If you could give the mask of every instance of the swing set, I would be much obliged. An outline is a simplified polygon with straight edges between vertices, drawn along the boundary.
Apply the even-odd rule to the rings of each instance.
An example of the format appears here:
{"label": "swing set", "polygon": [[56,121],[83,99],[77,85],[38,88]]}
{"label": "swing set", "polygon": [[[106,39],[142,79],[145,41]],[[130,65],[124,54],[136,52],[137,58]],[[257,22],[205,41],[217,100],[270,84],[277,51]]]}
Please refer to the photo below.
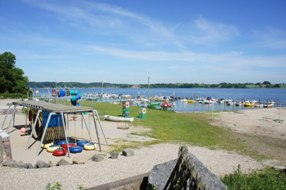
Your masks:
{"label": "swing set", "polygon": [[[40,143],[37,149],[36,156],[40,156],[39,155],[41,151],[41,146],[44,142],[57,140],[64,139],[63,141],[68,145],[71,138],[68,133],[69,131],[69,115],[75,118],[79,115],[81,116],[82,134],[83,137],[83,129],[85,125],[89,138],[90,142],[92,142],[91,132],[90,127],[90,118],[92,118],[95,129],[96,136],[98,143],[100,153],[101,151],[101,145],[98,131],[98,127],[100,128],[103,136],[105,140],[106,145],[108,145],[99,117],[98,112],[89,107],[75,106],[71,106],[56,104],[40,101],[30,101],[24,101],[14,102],[9,105],[9,110],[13,109],[11,119],[7,128],[11,127],[11,123],[14,128],[15,119],[15,115],[17,106],[22,106],[28,109],[29,120],[31,121],[31,132],[29,136],[27,144],[26,149],[29,149],[34,143],[30,144],[31,138],[37,136]],[[76,131],[75,120],[74,122],[74,133],[76,137]],[[70,158],[70,150],[71,149],[67,148],[68,155]],[[88,125],[85,116],[86,114],[88,114]],[[5,121],[8,116],[8,111],[4,120]]]}

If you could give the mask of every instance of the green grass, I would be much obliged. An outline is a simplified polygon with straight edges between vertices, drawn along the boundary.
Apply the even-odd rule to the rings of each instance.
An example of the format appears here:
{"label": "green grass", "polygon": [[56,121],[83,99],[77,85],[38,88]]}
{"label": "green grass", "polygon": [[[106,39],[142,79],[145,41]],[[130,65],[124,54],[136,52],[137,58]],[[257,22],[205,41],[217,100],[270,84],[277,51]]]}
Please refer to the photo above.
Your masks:
{"label": "green grass", "polygon": [[261,171],[254,171],[248,174],[243,174],[240,169],[240,165],[234,172],[233,174],[227,175],[222,178],[222,182],[228,187],[228,190],[285,190],[286,188],[286,174],[282,170],[280,171],[270,168],[265,169]]}
{"label": "green grass", "polygon": [[[140,108],[131,106],[130,109],[130,117],[134,117],[137,118],[132,125],[138,126],[142,126],[147,127],[153,129],[148,135],[159,140],[161,142],[174,142],[191,144],[199,146],[203,146],[211,148],[220,148],[228,150],[231,150],[243,153],[250,154],[246,149],[246,148],[240,140],[234,136],[227,130],[223,128],[214,127],[209,124],[209,121],[211,118],[209,113],[176,113],[172,111],[163,111],[159,110],[147,109],[147,119],[140,119],[136,117],[138,117]],[[117,116],[122,114],[122,109],[120,103],[119,105],[108,103],[97,102],[81,101],[81,106],[87,106],[94,107],[98,111],[101,116],[106,114],[113,115]]]}

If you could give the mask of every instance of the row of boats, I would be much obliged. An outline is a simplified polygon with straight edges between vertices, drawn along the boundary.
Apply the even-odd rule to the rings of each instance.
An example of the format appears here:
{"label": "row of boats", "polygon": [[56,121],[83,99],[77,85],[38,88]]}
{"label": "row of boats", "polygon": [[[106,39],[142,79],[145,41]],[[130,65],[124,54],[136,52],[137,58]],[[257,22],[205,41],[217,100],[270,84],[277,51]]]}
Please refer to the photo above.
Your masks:
{"label": "row of boats", "polygon": [[209,97],[205,98],[189,99],[182,99],[181,101],[188,103],[194,103],[209,104],[213,104],[217,103],[220,104],[224,104],[228,106],[236,106],[253,107],[258,107],[263,108],[261,107],[267,108],[274,107],[275,103],[274,101],[268,101],[263,103],[259,101],[253,100],[241,100],[239,101],[231,99],[217,99]]}
{"label": "row of boats", "polygon": [[[222,98],[218,99],[211,97],[204,97],[188,98],[171,96],[165,97],[167,96],[153,96],[148,98],[139,95],[135,97],[131,95],[127,94],[119,94],[99,93],[86,93],[88,94],[83,94],[82,99],[97,101],[97,100],[102,101],[115,101],[113,102],[128,101],[132,105],[152,108],[155,107],[159,107],[163,108],[165,107],[169,108],[174,107],[176,100],[184,103],[193,104],[223,104],[229,106],[233,106],[254,107],[267,108],[274,107],[275,103],[274,101],[270,101],[262,102],[254,100],[244,100],[224,99]],[[52,96],[59,96],[60,92],[53,89],[52,92]],[[69,95],[71,91],[66,91],[66,95]]]}
{"label": "row of boats", "polygon": [[[153,96],[148,99],[143,96],[140,96],[134,97],[130,95],[116,94],[98,94],[95,96],[99,99],[121,99],[128,100],[131,104],[132,105],[136,105],[146,107],[156,107],[160,106],[163,107],[167,105],[169,108],[175,105],[174,103],[168,103],[171,102],[180,101],[185,103],[196,104],[194,103],[205,104],[224,104],[228,106],[235,106],[254,107],[267,108],[274,107],[275,103],[275,102],[271,100],[271,101],[262,102],[255,100],[244,100],[224,99],[222,98],[218,99],[211,97],[205,97],[187,98],[177,97],[169,96],[171,97],[161,96]],[[87,97],[96,97],[93,95],[87,95]]]}

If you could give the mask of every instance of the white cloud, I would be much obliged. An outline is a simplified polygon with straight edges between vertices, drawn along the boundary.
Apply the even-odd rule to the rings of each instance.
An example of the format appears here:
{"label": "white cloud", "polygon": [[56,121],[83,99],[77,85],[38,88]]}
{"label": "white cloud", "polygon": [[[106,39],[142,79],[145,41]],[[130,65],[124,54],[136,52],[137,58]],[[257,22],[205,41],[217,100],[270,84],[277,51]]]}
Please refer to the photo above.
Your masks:
{"label": "white cloud", "polygon": [[244,55],[240,52],[227,52],[219,54],[205,53],[198,53],[190,51],[179,52],[157,51],[131,51],[114,48],[97,46],[88,46],[86,47],[95,52],[99,52],[104,54],[122,58],[129,59],[133,59],[160,62],[160,61],[173,62],[182,62],[191,63],[193,66],[198,65],[196,66],[209,65],[210,67],[214,67],[221,66],[223,70],[229,66],[241,70],[249,68],[251,69],[256,68],[286,68],[286,55],[276,56],[255,56],[249,57]]}
{"label": "white cloud", "polygon": [[286,49],[286,31],[284,30],[279,29],[275,28],[268,28],[267,30],[261,31],[255,30],[253,33],[253,34],[257,40],[256,44],[255,42],[254,45],[255,46],[260,48],[277,49]]}
{"label": "white cloud", "polygon": [[224,42],[233,38],[239,35],[239,31],[235,26],[223,24],[223,23],[212,22],[202,17],[200,17],[195,20],[194,25],[194,31],[192,31],[192,33],[191,40],[195,43],[205,45],[215,45],[221,42]]}

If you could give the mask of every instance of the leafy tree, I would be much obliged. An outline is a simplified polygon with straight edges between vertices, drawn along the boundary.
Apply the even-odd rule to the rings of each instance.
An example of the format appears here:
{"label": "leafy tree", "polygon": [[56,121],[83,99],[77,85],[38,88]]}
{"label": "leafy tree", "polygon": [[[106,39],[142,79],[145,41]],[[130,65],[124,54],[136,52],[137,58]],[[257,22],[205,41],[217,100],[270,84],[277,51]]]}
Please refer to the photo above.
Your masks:
{"label": "leafy tree", "polygon": [[23,70],[15,66],[16,60],[16,59],[15,55],[10,52],[5,52],[1,54],[0,55],[0,93],[15,93],[26,94],[28,91],[28,79],[24,74]]}
{"label": "leafy tree", "polygon": [[261,84],[266,85],[270,85],[272,84],[268,81],[265,81]]}

